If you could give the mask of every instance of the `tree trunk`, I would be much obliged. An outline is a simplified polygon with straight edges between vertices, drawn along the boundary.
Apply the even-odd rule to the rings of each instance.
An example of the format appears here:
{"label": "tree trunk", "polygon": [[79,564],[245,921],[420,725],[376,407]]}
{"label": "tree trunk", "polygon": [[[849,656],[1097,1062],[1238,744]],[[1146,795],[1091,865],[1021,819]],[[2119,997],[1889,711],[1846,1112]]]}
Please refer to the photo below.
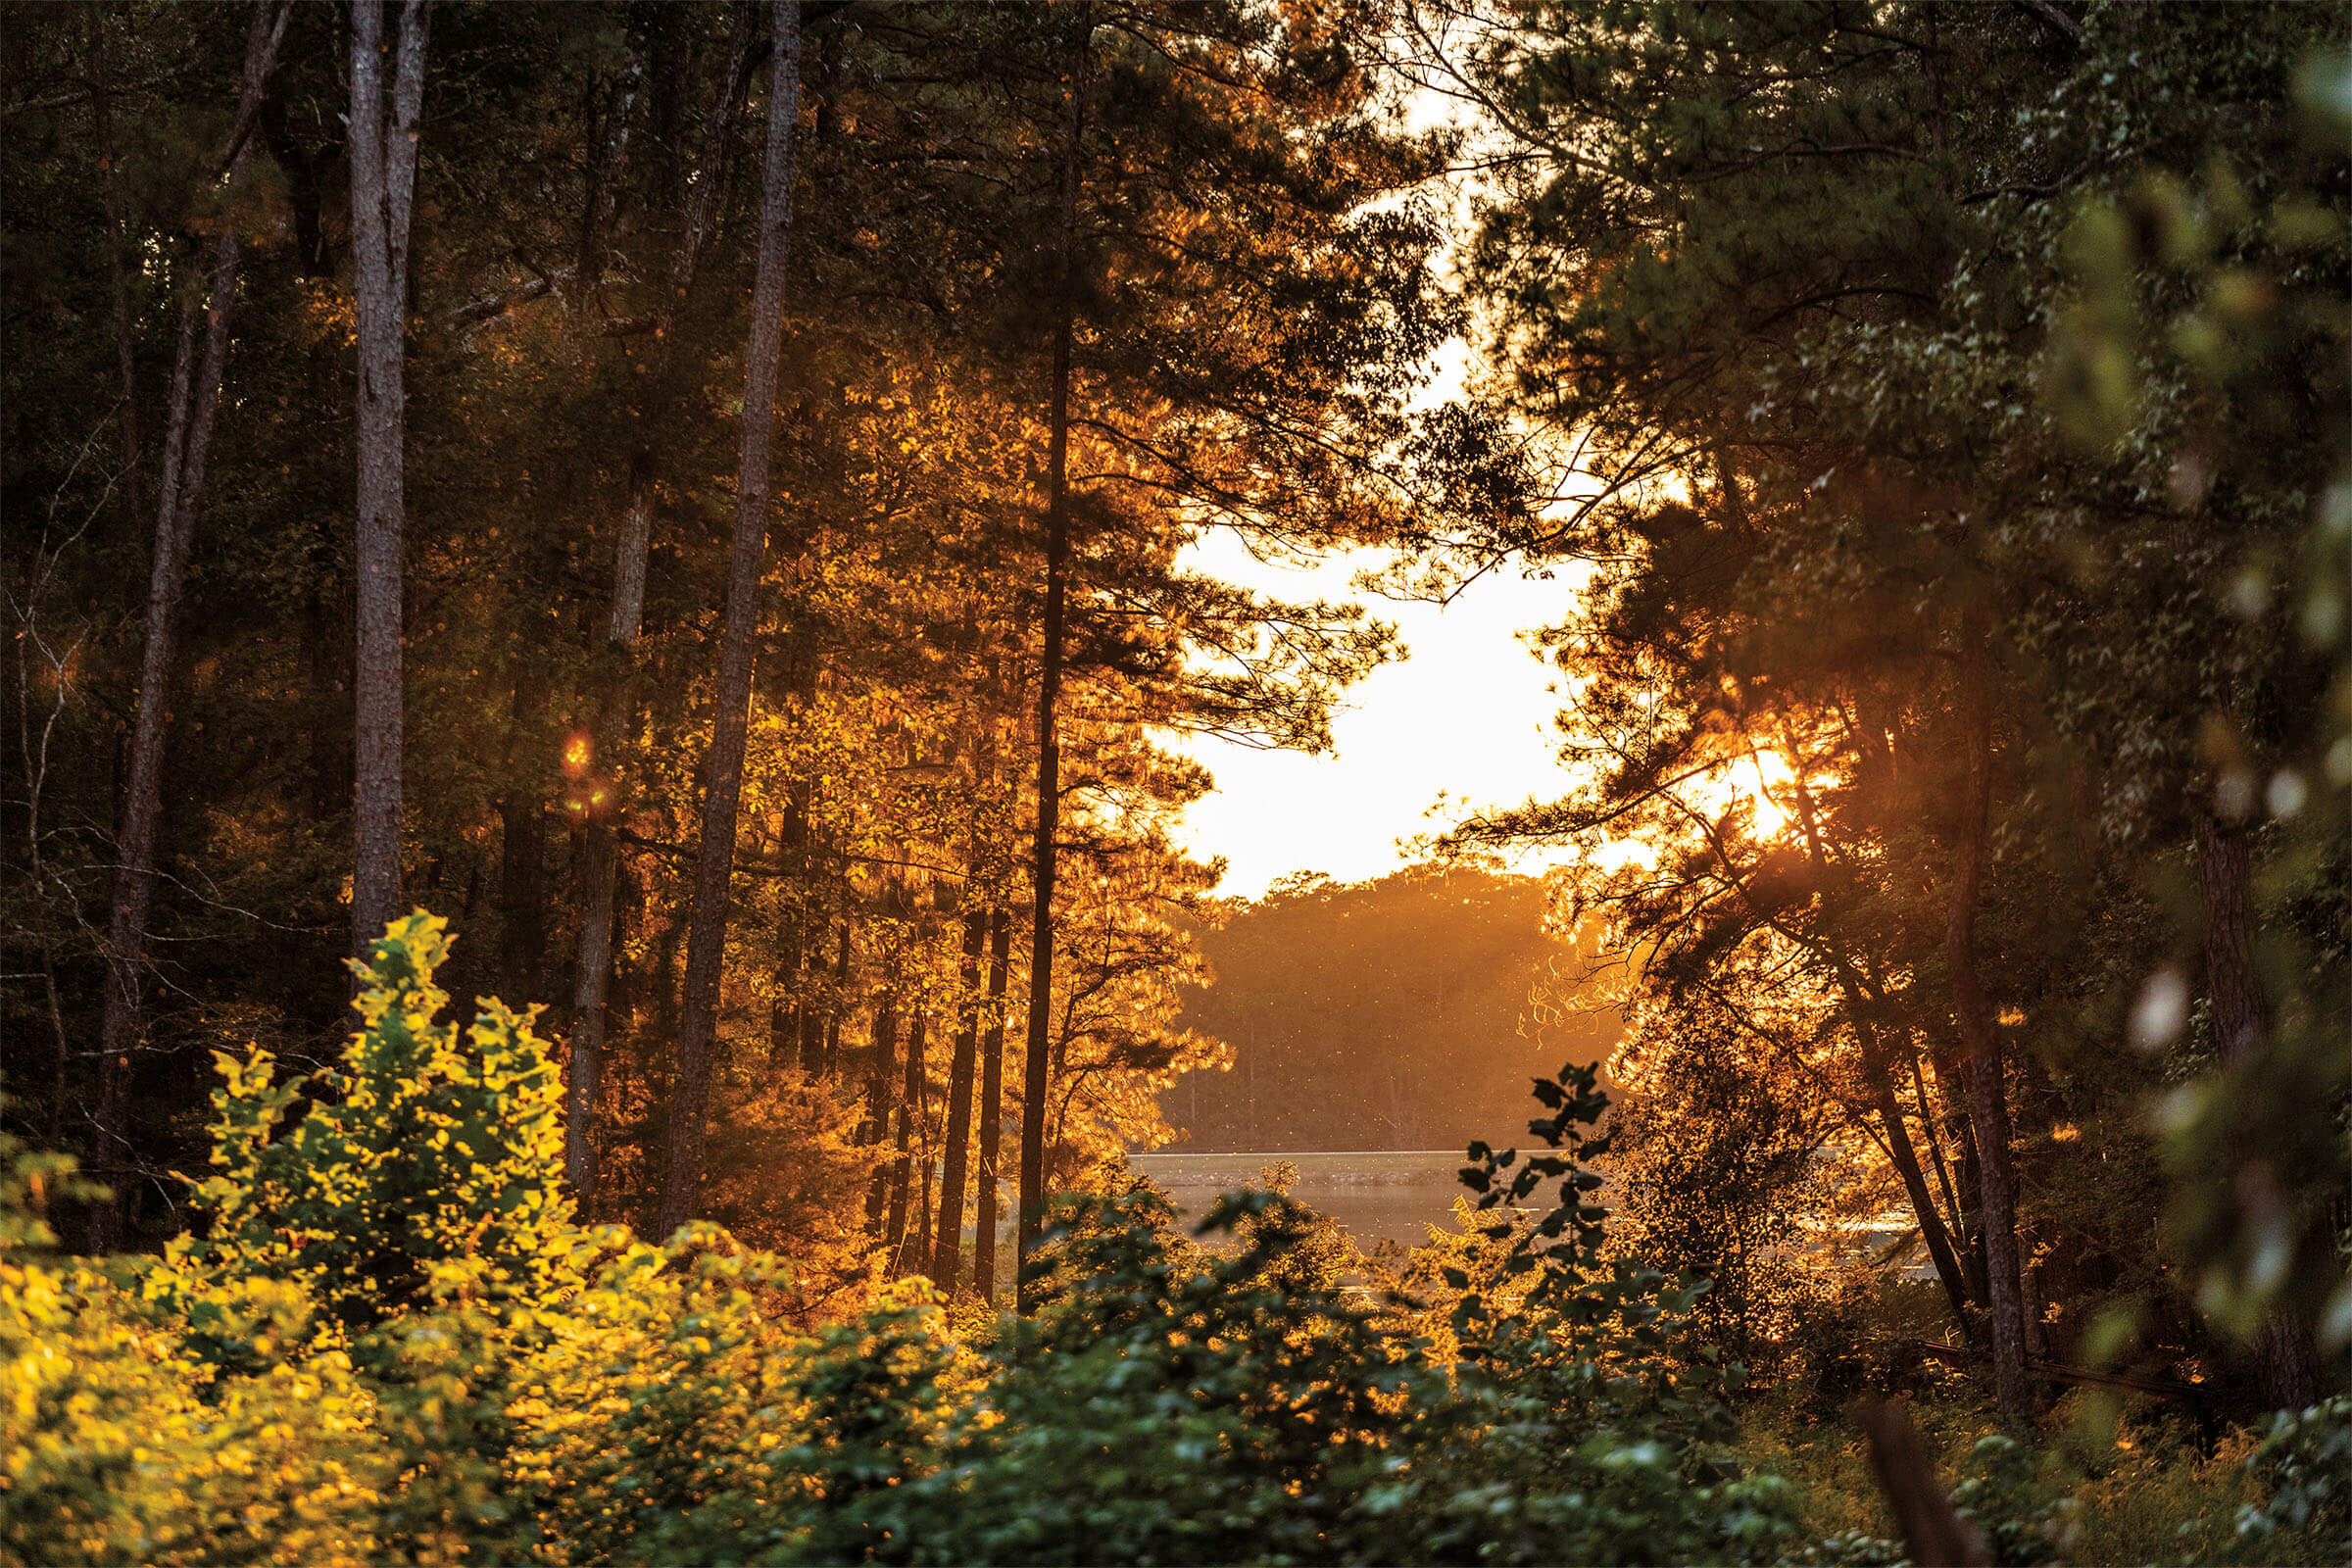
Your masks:
{"label": "tree trunk", "polygon": [[[2196,846],[2203,917],[2206,980],[2219,1057],[2226,1075],[2243,1074],[2260,1055],[2270,1022],[2254,965],[2255,919],[2251,892],[2251,849],[2244,834],[2231,831],[2206,811],[2196,819]],[[2321,1390],[2318,1350],[2308,1330],[2276,1310],[2266,1316],[2256,1346],[2264,1399],[2272,1409],[2301,1410],[2319,1401]],[[2259,1156],[2242,1147],[2232,1150],[2233,1164],[2242,1169]],[[2278,1182],[2259,1184],[2275,1193]]]}
{"label": "tree trunk", "polygon": [[926,1273],[932,1255],[934,1215],[933,1200],[934,1164],[931,1156],[926,1104],[922,1112],[917,1131],[917,1170],[915,1238],[910,1272]]}
{"label": "tree trunk", "polygon": [[[878,1150],[889,1133],[892,1090],[894,1084],[897,1025],[895,989],[886,987],[875,1005],[871,1034],[871,1051],[865,1111],[857,1136],[858,1145]],[[877,1152],[869,1181],[865,1206],[865,1221],[868,1232],[879,1237],[886,1208],[891,1173],[887,1162]]]}
{"label": "tree trunk", "polygon": [[1991,756],[1991,708],[1984,667],[1986,635],[1980,616],[1972,612],[1962,622],[1960,712],[1966,750],[1966,782],[1946,933],[1946,957],[1955,1015],[1961,1036],[1971,1120],[1978,1145],[1982,1186],[1981,1205],[1997,1404],[2005,1426],[2024,1430],[2032,1420],[2025,1365],[2024,1310],[2015,1213],[2016,1187],[2000,1047],[1993,1011],[1976,968],[1973,937],[1989,825]]}
{"label": "tree trunk", "polygon": [[980,965],[987,925],[987,912],[975,902],[965,911],[961,953],[961,1008],[951,1059],[936,1248],[930,1271],[937,1286],[953,1298],[957,1291],[971,1120],[971,1098],[980,1023]]}
{"label": "tree trunk", "polygon": [[847,1010],[852,960],[852,925],[845,911],[840,919],[832,1004],[823,1024],[823,1039],[816,1076],[831,1076],[838,1071],[840,1059],[840,1038],[844,1014]]}
{"label": "tree trunk", "polygon": [[999,906],[990,912],[989,1017],[983,1038],[975,1165],[976,1203],[973,1268],[975,1286],[983,1302],[993,1305],[995,1299],[997,1232],[999,1220],[999,1159],[1003,1096],[1003,1060],[1006,1022],[1004,1002],[1007,990],[1011,923],[1008,909]]}
{"label": "tree trunk", "polygon": [[610,813],[618,808],[612,760],[634,723],[636,692],[634,659],[641,632],[654,500],[650,465],[632,466],[630,498],[616,544],[613,593],[607,647],[622,666],[610,678],[599,725],[592,739],[590,760],[607,799],[590,802],[583,860],[584,907],[567,1075],[565,1175],[577,1195],[586,1195],[594,1186],[604,1050],[610,1027],[608,1005],[612,962],[612,934],[618,856]]}
{"label": "tree trunk", "polygon": [[909,1022],[904,1063],[904,1078],[897,1120],[896,1151],[892,1167],[888,1228],[889,1273],[895,1278],[909,1272],[908,1242],[908,1207],[914,1175],[912,1151],[916,1142],[915,1125],[922,1112],[927,1019],[919,1008]]}
{"label": "tree trunk", "polygon": [[804,956],[804,968],[799,982],[801,995],[794,1012],[798,1030],[796,1046],[798,1062],[805,1076],[812,1082],[821,1077],[825,1069],[824,1053],[825,1010],[813,1004],[810,999],[812,990],[827,971],[822,939],[830,934],[828,925],[820,920],[817,931],[818,942],[808,946]]}
{"label": "tree trunk", "polygon": [[642,81],[646,41],[642,17],[630,25],[623,68],[615,79],[591,83],[589,118],[594,149],[585,179],[570,296],[566,303],[566,329],[576,337],[586,329],[588,314],[602,305],[605,267],[610,253],[610,227],[615,209],[617,188],[625,172],[635,101]]}
{"label": "tree trunk", "polygon": [[1950,1107],[1947,1124],[1957,1146],[1959,1166],[1957,1186],[1963,1263],[1969,1273],[1972,1299],[1981,1303],[1988,1301],[1982,1208],[1983,1176],[1974,1128],[1968,1108],[1966,1075],[1961,1066],[1958,1047],[1949,1039],[1933,1056],[1938,1089]]}
{"label": "tree trunk", "polygon": [[[208,307],[192,279],[183,294],[161,473],[140,681],[117,843],[118,865],[109,919],[109,979],[101,1014],[98,1093],[93,1112],[91,1166],[101,1174],[119,1169],[129,1152],[123,1134],[131,1054],[141,1027],[144,950],[153,892],[155,836],[186,563],[209,459],[241,254],[241,237],[233,225],[224,225],[216,242]],[[249,130],[286,27],[289,5],[263,0],[253,9],[237,118],[240,132]],[[112,1200],[94,1204],[87,1243],[91,1251],[109,1250],[116,1243],[117,1209]],[[244,167],[247,135],[234,133],[218,166],[221,176],[232,181]],[[125,380],[125,420],[135,420],[127,402],[131,389],[126,318],[119,323],[118,354]],[[136,422],[124,425],[125,462],[135,467]],[[206,318],[199,361],[197,324],[200,313]]]}
{"label": "tree trunk", "polygon": [[530,733],[541,702],[540,683],[532,658],[526,653],[512,684],[510,732],[505,768],[508,783],[500,798],[501,841],[499,899],[500,927],[499,993],[514,1006],[539,999],[540,971],[546,955],[545,889],[546,828],[540,791],[529,782],[537,776],[539,760]]}
{"label": "tree trunk", "polygon": [[354,948],[362,959],[400,911],[403,710],[404,346],[410,238],[429,10],[425,0],[405,0],[401,13],[388,122],[382,77],[384,0],[354,0],[349,122],[358,359],[357,661],[356,667]]}
{"label": "tree trunk", "polygon": [[706,1118],[752,686],[760,592],[763,569],[786,267],[791,230],[801,46],[799,0],[773,0],[774,34],[760,222],[741,436],[738,490],[711,740],[707,764],[667,1153],[658,1228],[665,1235],[694,1216],[699,1206],[707,1131]]}
{"label": "tree trunk", "polygon": [[[906,1055],[891,1219],[891,1271],[894,1277],[917,1271],[929,1260],[918,1235],[924,1228],[923,1210],[918,1206],[910,1217],[908,1208],[916,1194],[916,1151],[925,1144],[927,1018],[919,1009],[910,1023]],[[921,1184],[927,1199],[928,1179]]]}
{"label": "tree trunk", "polygon": [[107,228],[107,263],[122,400],[119,422],[125,502],[129,515],[134,521],[146,513],[140,472],[141,429],[138,417],[133,327],[124,256],[129,241],[121,210],[119,172],[111,125],[111,90],[104,44],[104,8],[93,4],[85,10],[90,54],[93,123],[100,165],[103,208]]}
{"label": "tree trunk", "polygon": [[1905,1050],[1921,1126],[1929,1148],[1931,1164],[1936,1176],[1942,1202],[1954,1228],[1962,1227],[1963,1208],[1944,1147],[1935,1101],[1928,1087],[1917,1043],[1907,1040]]}
{"label": "tree trunk", "polygon": [[[715,222],[721,186],[727,128],[747,78],[757,34],[758,5],[747,3],[738,7],[731,33],[728,61],[717,101],[706,122],[696,179],[682,191],[681,235],[670,278],[672,297],[662,318],[664,339],[697,275],[701,254]],[[792,42],[796,57],[800,45],[796,13]],[[796,69],[793,83],[795,119],[798,111],[798,74]],[[781,50],[785,36],[779,30],[775,44]]]}
{"label": "tree trunk", "polygon": [[[630,493],[616,544],[612,610],[607,641],[622,667],[611,677],[601,722],[593,741],[594,759],[610,796],[605,814],[591,810],[583,869],[585,903],[567,1087],[566,1174],[576,1193],[585,1196],[595,1183],[603,1055],[609,1031],[607,1004],[612,961],[612,924],[618,855],[608,814],[618,806],[617,755],[634,722],[636,693],[634,658],[642,626],[655,491],[652,454],[640,453],[630,466]],[[672,266],[670,294],[662,309],[657,341],[665,347],[675,341],[671,328],[697,275],[701,250],[711,222],[725,135],[744,83],[757,24],[758,6],[745,3],[737,12],[727,71],[706,125],[697,172]]]}
{"label": "tree trunk", "polygon": [[887,1221],[884,1231],[885,1278],[896,1279],[903,1274],[907,1213],[908,1158],[910,1104],[902,1102],[895,1113],[895,1146],[884,1167],[887,1196]]}
{"label": "tree trunk", "polygon": [[[1042,1229],[1045,1207],[1044,1144],[1051,1025],[1054,932],[1053,913],[1059,800],[1057,707],[1063,665],[1068,568],[1067,460],[1074,301],[1077,189],[1091,46],[1091,8],[1081,7],[1076,66],[1071,74],[1061,174],[1058,299],[1052,370],[1047,524],[1047,581],[1037,715],[1038,740],[1031,951],[1023,1086],[1016,1262],[1025,1266]],[[1015,1298],[1024,1314],[1034,1305],[1025,1277]]]}

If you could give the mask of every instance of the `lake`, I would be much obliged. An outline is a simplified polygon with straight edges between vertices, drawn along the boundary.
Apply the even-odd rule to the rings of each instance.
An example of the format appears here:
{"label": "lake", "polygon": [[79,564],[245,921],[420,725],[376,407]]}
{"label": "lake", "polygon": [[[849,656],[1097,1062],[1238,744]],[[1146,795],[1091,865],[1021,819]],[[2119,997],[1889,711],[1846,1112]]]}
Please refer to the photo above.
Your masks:
{"label": "lake", "polygon": [[1333,1217],[1367,1250],[1385,1240],[1411,1247],[1427,1243],[1429,1226],[1446,1222],[1455,1199],[1468,1193],[1457,1177],[1466,1160],[1461,1150],[1307,1152],[1158,1153],[1129,1155],[1129,1166],[1167,1192],[1187,1220],[1197,1220],[1217,1196],[1258,1179],[1262,1167],[1287,1160],[1298,1170],[1291,1196]]}

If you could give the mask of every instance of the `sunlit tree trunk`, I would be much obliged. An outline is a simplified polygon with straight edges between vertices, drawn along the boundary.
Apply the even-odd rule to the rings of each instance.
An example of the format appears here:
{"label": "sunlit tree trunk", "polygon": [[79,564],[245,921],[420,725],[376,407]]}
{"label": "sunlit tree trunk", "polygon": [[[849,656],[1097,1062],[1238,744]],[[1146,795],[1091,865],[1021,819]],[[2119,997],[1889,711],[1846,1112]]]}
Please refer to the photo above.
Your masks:
{"label": "sunlit tree trunk", "polygon": [[916,1143],[915,1123],[921,1112],[927,1017],[919,1008],[910,1019],[904,1057],[904,1077],[897,1115],[895,1152],[890,1166],[890,1188],[887,1241],[890,1274],[895,1278],[909,1271],[908,1245],[909,1204],[913,1176],[913,1150]]}
{"label": "sunlit tree trunk", "polygon": [[991,910],[988,1023],[983,1036],[974,1161],[976,1169],[975,1234],[973,1267],[975,1287],[984,1303],[995,1303],[1004,1048],[1006,1030],[1004,1003],[1008,980],[1011,923],[1009,911],[1001,906]]}
{"label": "sunlit tree trunk", "polygon": [[384,0],[354,0],[349,118],[358,359],[357,659],[356,663],[354,949],[362,958],[397,913],[401,893],[403,707],[402,598],[405,441],[404,347],[411,220],[418,145],[429,5],[423,0],[406,0],[401,9],[388,118],[382,75]]}
{"label": "sunlit tree trunk", "polygon": [[886,986],[874,1006],[865,1112],[856,1138],[859,1145],[875,1150],[865,1204],[865,1222],[868,1233],[880,1237],[890,1187],[891,1167],[879,1151],[889,1133],[892,1090],[896,1074],[897,1020],[895,987]]}
{"label": "sunlit tree trunk", "polygon": [[853,928],[846,912],[839,918],[837,958],[834,970],[834,1001],[823,1025],[823,1040],[818,1067],[818,1076],[830,1076],[839,1071],[841,1031],[850,994]]}
{"label": "sunlit tree trunk", "polygon": [[930,1271],[934,1282],[951,1297],[956,1294],[961,1261],[961,1232],[971,1130],[971,1098],[980,1025],[980,966],[986,937],[987,911],[973,898],[964,913],[961,951],[959,1018],[951,1057],[936,1249]]}
{"label": "sunlit tree trunk", "polygon": [[829,920],[817,922],[816,941],[806,945],[794,1017],[797,1033],[796,1045],[797,1060],[804,1074],[813,1081],[825,1072],[824,1051],[825,1010],[809,1001],[810,990],[829,968],[823,950],[831,931]]}
{"label": "sunlit tree trunk", "polygon": [[1962,618],[1959,714],[1966,751],[1965,787],[1945,943],[1954,1012],[1961,1035],[1971,1119],[1979,1151],[1982,1187],[1981,1204],[1996,1397],[2004,1425],[2020,1431],[2031,1421],[2015,1204],[2016,1185],[2011,1153],[2011,1130],[1995,1018],[1975,964],[1974,931],[1989,825],[1992,717],[1985,668],[1985,634],[1981,615],[1973,612]]}
{"label": "sunlit tree trunk", "polygon": [[[2251,889],[2251,853],[2247,839],[2201,810],[2196,819],[2196,847],[2204,928],[2206,990],[2211,1003],[2216,1046],[2225,1074],[2241,1074],[2259,1057],[2268,1029],[2267,1010],[2254,965],[2253,942],[2255,925]],[[2282,1314],[2274,1311],[2265,1318],[2256,1346],[2264,1400],[2273,1409],[2300,1410],[2316,1403],[2321,1395],[2318,1351],[2309,1331]],[[2274,1180],[2241,1184],[2252,1191],[2277,1193],[2280,1184]],[[2233,1151],[2239,1167],[2248,1169],[2256,1156],[2243,1148]]]}
{"label": "sunlit tree trunk", "polygon": [[[99,1045],[99,1084],[92,1117],[91,1165],[102,1174],[119,1169],[129,1152],[123,1137],[130,1056],[140,1031],[146,937],[153,893],[155,837],[186,564],[207,468],[241,257],[241,236],[233,223],[223,225],[216,241],[208,296],[192,277],[184,281],[159,487],[141,669],[117,843],[117,872],[108,926],[109,982],[103,1002]],[[217,171],[231,181],[243,171],[253,124],[289,17],[288,0],[263,0],[253,8],[237,120]],[[126,299],[117,276],[118,355],[124,385],[123,435],[126,474],[136,486],[137,444]],[[102,1252],[116,1245],[118,1208],[110,1201],[93,1205],[88,1247]],[[110,218],[113,201],[111,140],[102,106],[99,112]]]}
{"label": "sunlit tree trunk", "polygon": [[[1044,1159],[1054,935],[1053,908],[1056,863],[1059,799],[1058,704],[1064,655],[1068,566],[1067,451],[1073,329],[1077,196],[1087,79],[1091,58],[1091,8],[1080,8],[1077,57],[1070,78],[1061,181],[1057,306],[1052,368],[1047,522],[1047,576],[1037,713],[1038,753],[1034,842],[1031,955],[1024,1061],[1016,1262],[1025,1265],[1042,1228],[1046,1202]],[[1025,1279],[1015,1298],[1024,1313],[1034,1305]]]}
{"label": "sunlit tree trunk", "polygon": [[781,348],[783,294],[790,237],[802,46],[799,0],[773,0],[774,33],[760,223],[742,421],[737,505],[693,895],[665,1168],[657,1228],[665,1235],[692,1218],[699,1206],[707,1133],[706,1119],[747,733],[769,503],[775,402]]}

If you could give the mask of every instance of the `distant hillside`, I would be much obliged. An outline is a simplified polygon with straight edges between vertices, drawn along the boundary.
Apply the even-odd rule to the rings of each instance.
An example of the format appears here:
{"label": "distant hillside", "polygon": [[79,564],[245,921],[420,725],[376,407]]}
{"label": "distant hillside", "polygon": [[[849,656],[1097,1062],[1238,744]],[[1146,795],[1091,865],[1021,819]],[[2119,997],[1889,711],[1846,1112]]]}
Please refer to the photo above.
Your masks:
{"label": "distant hillside", "polygon": [[1574,971],[1575,955],[1544,932],[1545,898],[1541,881],[1465,868],[1415,867],[1368,884],[1338,884],[1319,877],[1279,888],[1201,939],[1217,979],[1210,989],[1189,995],[1183,1023],[1230,1043],[1237,1056],[1231,1072],[1189,1075],[1161,1098],[1170,1119],[1184,1133],[1171,1152],[1456,1149],[1474,1138],[1519,1143],[1537,1106],[1528,1092],[1531,1078],[1555,1071],[1564,1060],[1598,1061],[1618,1037],[1615,1018],[1551,1017],[1541,1031],[1523,1026],[1537,983]]}

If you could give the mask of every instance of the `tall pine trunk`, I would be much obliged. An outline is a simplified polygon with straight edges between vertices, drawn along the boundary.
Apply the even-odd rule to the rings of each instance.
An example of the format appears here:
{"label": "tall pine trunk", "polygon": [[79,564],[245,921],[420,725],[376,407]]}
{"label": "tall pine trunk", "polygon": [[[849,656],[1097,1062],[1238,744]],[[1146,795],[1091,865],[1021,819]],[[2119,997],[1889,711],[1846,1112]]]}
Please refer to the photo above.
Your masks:
{"label": "tall pine trunk", "polygon": [[1963,1046],[1963,1071],[1980,1160],[1982,1224],[1997,1402],[2004,1425],[2022,1431],[2031,1420],[2022,1286],[2015,1215],[2016,1188],[2001,1053],[1993,1010],[1977,970],[1973,942],[1989,824],[1992,716],[1984,666],[1986,634],[1979,614],[1964,615],[1961,633],[1959,705],[1966,758],[1966,778],[1944,947],[1954,1010]]}
{"label": "tall pine trunk", "polygon": [[929,1272],[936,1285],[952,1298],[956,1293],[961,1261],[961,1233],[971,1128],[971,1098],[980,1025],[980,966],[986,935],[987,911],[975,901],[964,913],[961,951],[959,1019],[951,1058],[936,1246]]}
{"label": "tall pine trunk", "polygon": [[[2268,1027],[2267,1010],[2255,970],[2253,952],[2255,923],[2251,890],[2251,852],[2247,839],[2203,811],[2196,819],[2196,847],[2203,919],[2206,982],[2219,1056],[2225,1074],[2241,1074],[2259,1055]],[[2300,1410],[2317,1402],[2321,1393],[2318,1350],[2307,1329],[2275,1311],[2265,1318],[2256,1346],[2263,1396],[2271,1409]],[[2241,1147],[2232,1151],[2233,1163],[2243,1168],[2255,1155]],[[2277,1191],[2277,1181],[2249,1186]]]}
{"label": "tall pine trunk", "polygon": [[358,361],[357,653],[356,667],[354,949],[363,959],[397,912],[401,892],[403,706],[402,607],[405,438],[404,344],[410,239],[429,11],[425,0],[406,0],[401,11],[388,120],[381,64],[385,0],[354,0],[349,120]]}
{"label": "tall pine trunk", "polygon": [[542,793],[530,783],[539,773],[532,733],[543,702],[543,683],[535,661],[527,652],[517,663],[511,690],[511,718],[505,766],[506,787],[499,800],[501,824],[499,994],[519,1004],[537,1000],[546,945],[545,894],[547,835]]}
{"label": "tall pine trunk", "polygon": [[1042,1229],[1045,1208],[1044,1158],[1054,929],[1053,916],[1059,809],[1058,697],[1063,672],[1068,565],[1067,458],[1072,349],[1077,199],[1085,99],[1091,53],[1091,9],[1081,8],[1075,69],[1071,72],[1061,174],[1057,304],[1052,369],[1047,523],[1047,578],[1037,714],[1038,745],[1031,953],[1024,1063],[1016,1253],[1023,1276],[1015,1298],[1024,1313],[1034,1306],[1025,1267]]}
{"label": "tall pine trunk", "polygon": [[[119,422],[126,508],[134,520],[145,514],[140,468],[142,454],[141,427],[138,416],[134,336],[125,255],[130,241],[122,212],[119,170],[111,123],[111,83],[105,55],[104,7],[92,4],[85,9],[90,57],[92,115],[100,166],[102,206],[106,222],[109,285],[122,402]],[[264,6],[257,5],[257,20]]]}
{"label": "tall pine trunk", "polygon": [[925,1058],[927,1047],[927,1017],[919,1008],[911,1019],[907,1035],[892,1179],[889,1241],[891,1277],[899,1277],[920,1268],[928,1259],[919,1244],[910,1249],[913,1229],[920,1229],[921,1211],[909,1214],[915,1184],[915,1150],[925,1141],[922,1130],[925,1111]]}
{"label": "tall pine trunk", "polygon": [[772,0],[774,32],[760,222],[742,419],[737,502],[710,745],[709,751],[669,1122],[667,1157],[657,1225],[664,1235],[693,1217],[700,1204],[707,1132],[706,1119],[751,697],[760,583],[763,574],[784,288],[791,228],[802,43],[799,0]]}
{"label": "tall pine trunk", "polygon": [[[566,1086],[565,1173],[576,1194],[587,1195],[595,1184],[603,1056],[610,1026],[608,1006],[612,966],[612,934],[619,855],[610,816],[615,801],[591,802],[583,857],[584,907]],[[592,742],[592,759],[609,794],[613,791],[612,758],[635,720],[635,650],[640,639],[654,499],[650,466],[632,465],[630,494],[615,551],[614,584],[608,632],[608,652],[618,666],[608,678],[605,702]]]}
{"label": "tall pine trunk", "polygon": [[1006,1030],[1004,1003],[1008,982],[1011,923],[1009,910],[1001,906],[990,911],[989,1019],[982,1043],[977,1137],[974,1153],[976,1197],[973,1269],[976,1290],[984,1303],[995,1303],[1004,1049]]}
{"label": "tall pine trunk", "polygon": [[[601,814],[592,809],[583,860],[584,907],[575,997],[575,1019],[567,1064],[565,1172],[575,1194],[592,1194],[597,1175],[603,1061],[610,1029],[608,1007],[613,958],[612,925],[619,856],[609,814],[618,804],[614,798]],[[630,488],[617,540],[608,646],[617,667],[607,675],[605,704],[593,742],[595,761],[615,798],[619,788],[613,764],[636,714],[635,658],[646,592],[655,487],[653,455],[640,452],[630,466]],[[712,224],[726,133],[744,84],[757,26],[757,6],[745,3],[737,12],[725,74],[706,126],[696,174],[681,217],[681,230],[656,342],[665,359],[674,340],[673,326],[698,275],[702,249]]]}
{"label": "tall pine trunk", "polygon": [[[865,1111],[856,1138],[858,1145],[879,1150],[889,1133],[892,1092],[894,1083],[897,1026],[895,986],[886,985],[874,1007]],[[865,1207],[865,1223],[869,1234],[879,1237],[888,1200],[890,1168],[878,1152],[869,1180]]]}
{"label": "tall pine trunk", "polygon": [[[140,681],[117,843],[118,866],[109,918],[109,977],[101,1016],[98,1092],[92,1117],[92,1166],[102,1173],[121,1168],[128,1152],[123,1127],[131,1054],[142,1026],[142,974],[154,878],[154,853],[180,609],[188,555],[209,459],[241,256],[241,236],[233,223],[222,226],[216,243],[208,296],[190,279],[183,293],[160,480]],[[233,181],[245,166],[250,132],[290,14],[287,0],[259,0],[250,24],[236,127],[217,167],[221,177]],[[133,490],[138,443],[124,290],[117,278],[118,365],[124,381],[122,440]],[[94,1205],[88,1246],[95,1252],[115,1246],[118,1210],[111,1201]],[[110,136],[100,108],[102,140],[109,144],[105,188],[112,222],[114,182]]]}

